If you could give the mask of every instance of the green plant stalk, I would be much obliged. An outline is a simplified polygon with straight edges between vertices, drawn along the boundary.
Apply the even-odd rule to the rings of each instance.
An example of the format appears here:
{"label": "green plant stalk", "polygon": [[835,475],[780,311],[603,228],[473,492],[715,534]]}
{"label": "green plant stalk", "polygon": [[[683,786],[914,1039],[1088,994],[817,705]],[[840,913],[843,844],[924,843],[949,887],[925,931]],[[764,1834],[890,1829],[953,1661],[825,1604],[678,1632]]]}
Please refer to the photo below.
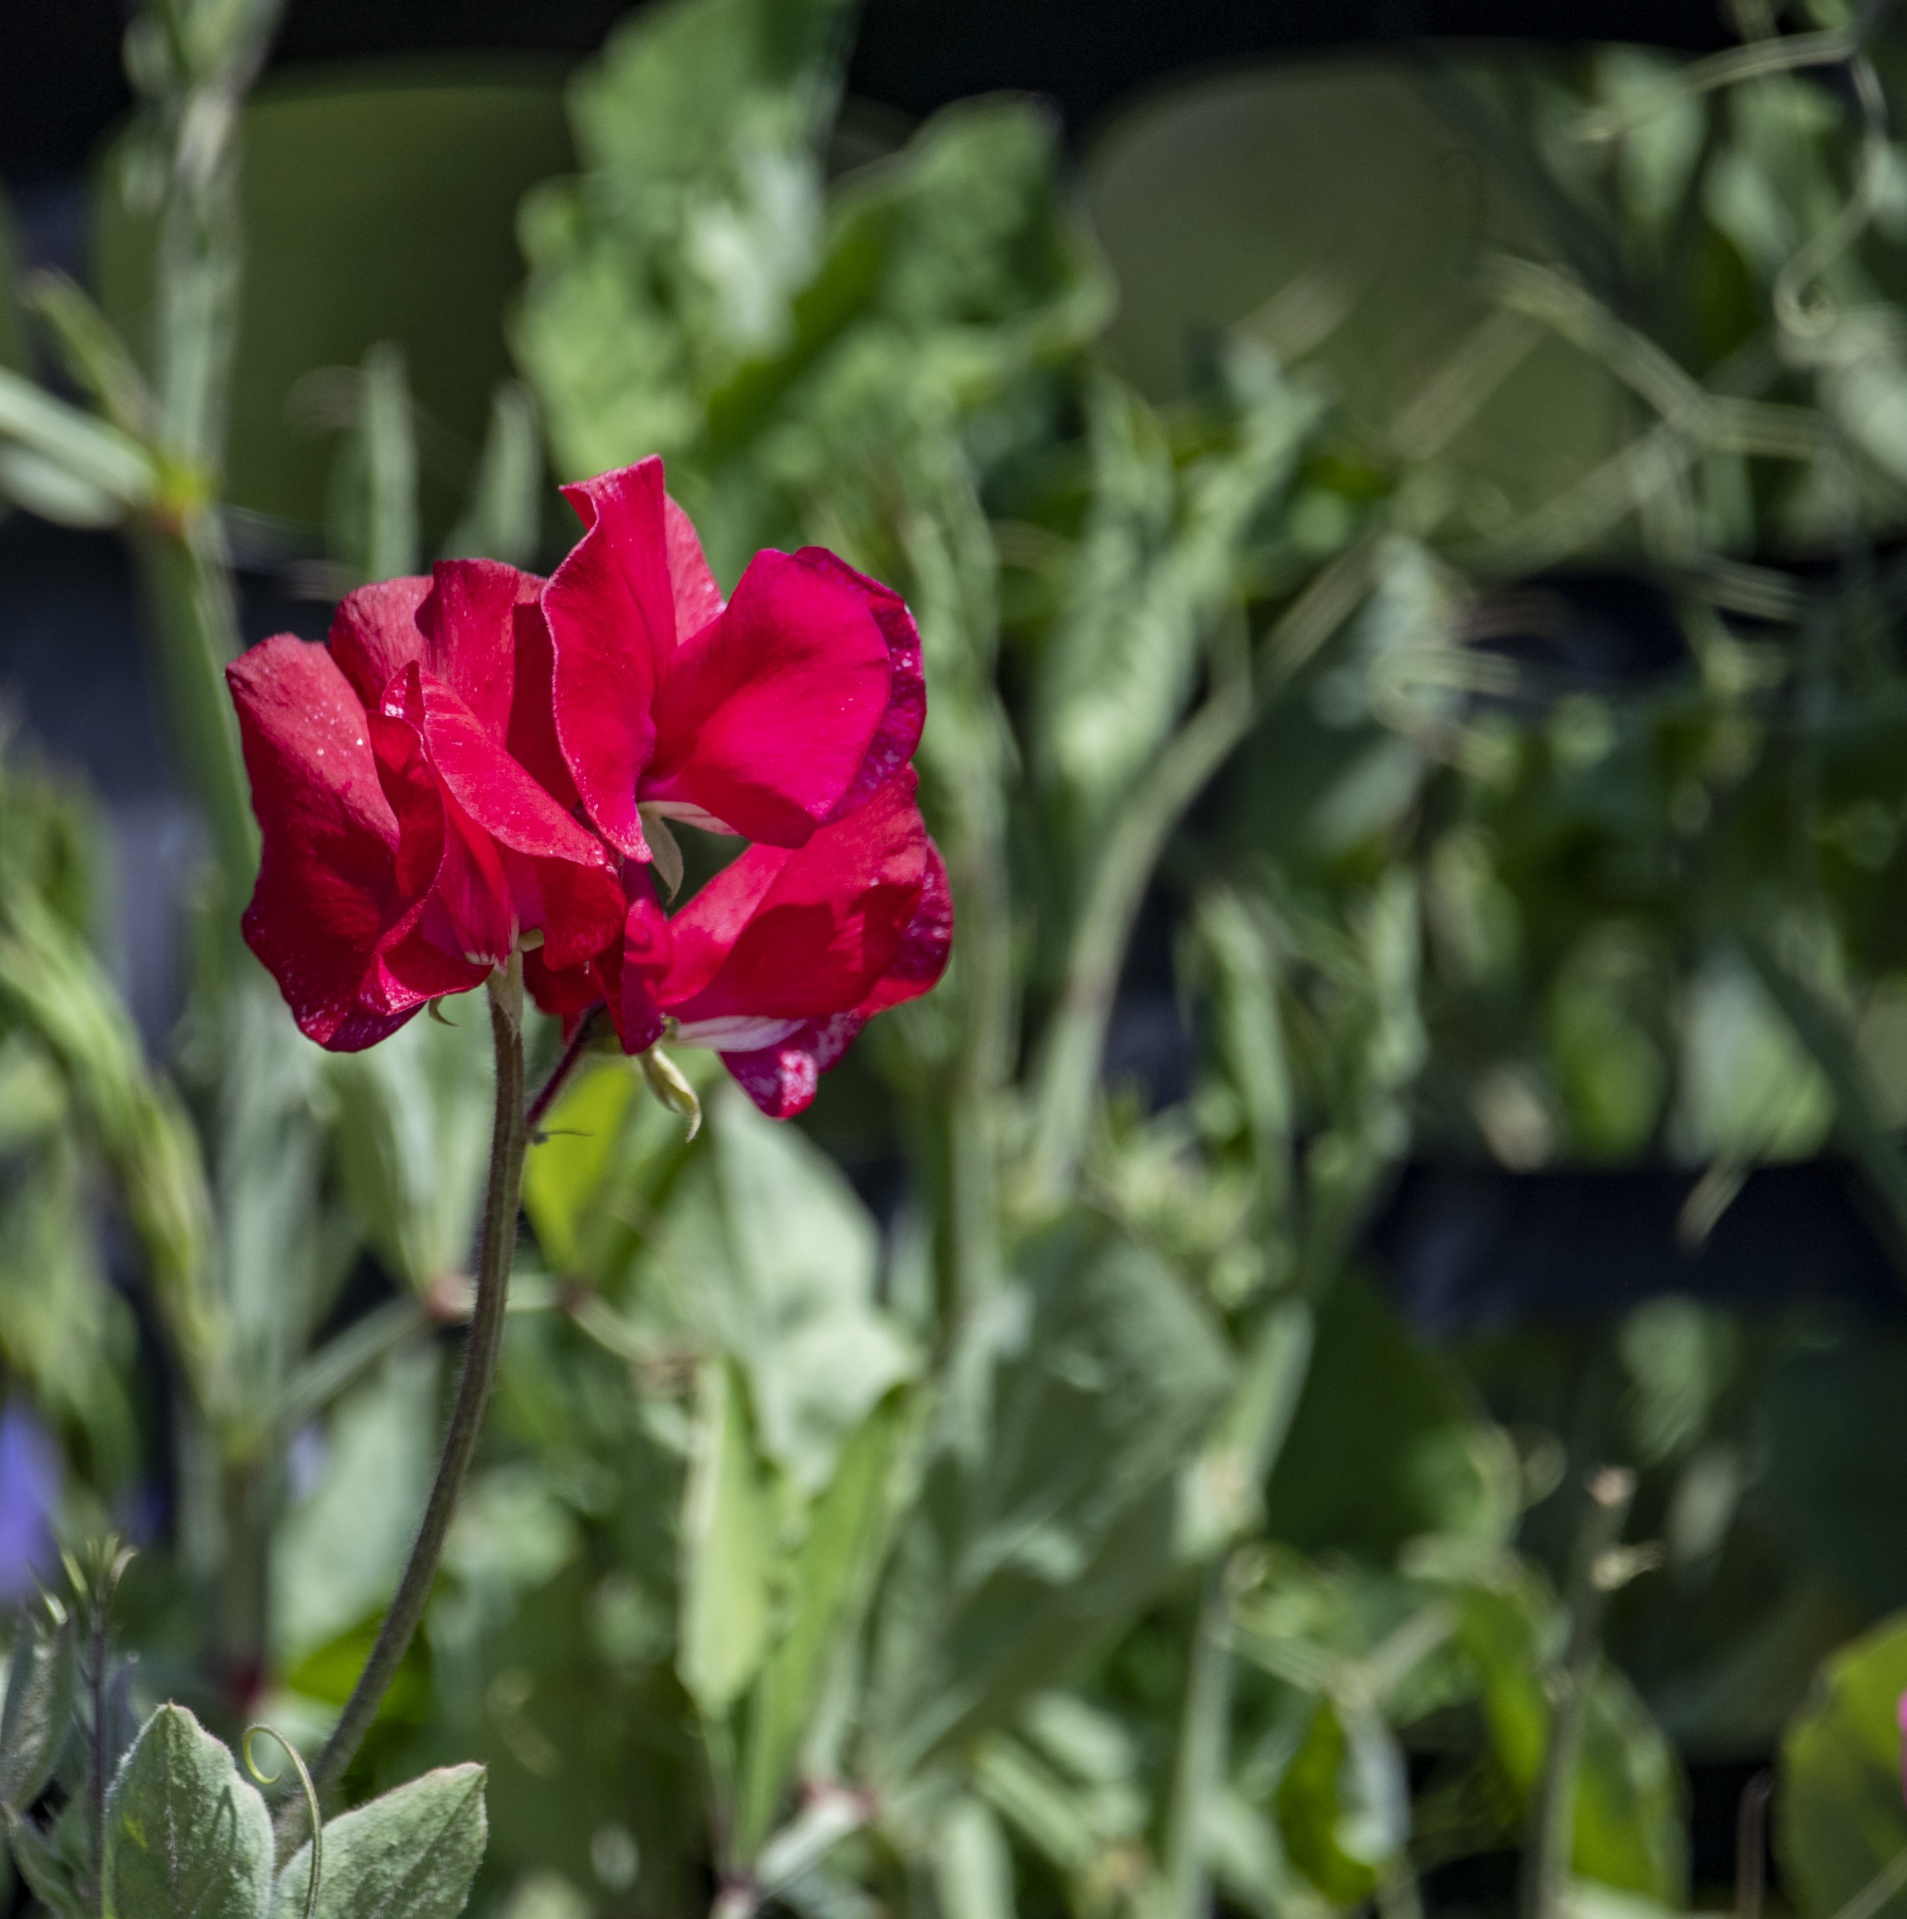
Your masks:
{"label": "green plant stalk", "polygon": [[1609,1555],[1617,1543],[1635,1488],[1634,1474],[1622,1469],[1603,1468],[1590,1480],[1590,1506],[1578,1538],[1569,1605],[1570,1629],[1563,1662],[1555,1674],[1548,1735],[1519,1876],[1518,1919],[1561,1919],[1571,1862],[1576,1789],[1601,1618],[1609,1586],[1604,1574]]}
{"label": "green plant stalk", "polygon": [[1115,821],[1089,885],[1075,931],[1041,1080],[1027,1198],[1036,1209],[1058,1203],[1072,1184],[1084,1146],[1110,1017],[1126,952],[1150,878],[1177,823],[1249,730],[1255,708],[1247,685],[1222,685],[1166,746]]}
{"label": "green plant stalk", "polygon": [[175,747],[209,821],[230,919],[249,894],[258,863],[258,842],[240,750],[236,716],[224,682],[224,669],[241,648],[233,590],[218,523],[210,508],[193,508],[176,527],[148,524],[134,534],[133,547],[156,646]]}
{"label": "green plant stalk", "polygon": [[1117,814],[1087,884],[1037,1090],[1032,1153],[1022,1197],[1036,1210],[1056,1204],[1073,1185],[1085,1140],[1118,979],[1147,886],[1172,831],[1281,688],[1300,670],[1352,612],[1364,594],[1379,541],[1375,533],[1351,546],[1318,575],[1279,619],[1263,643],[1260,683],[1255,694],[1244,672],[1220,680],[1203,705],[1168,742]]}
{"label": "green plant stalk", "polygon": [[1857,1048],[1840,1011],[1780,957],[1771,943],[1744,921],[1734,929],[1740,949],[1757,978],[1827,1082],[1833,1098],[1838,1127],[1848,1149],[1878,1190],[1903,1237],[1907,1237],[1907,1155],[1890,1129]]}
{"label": "green plant stalk", "polygon": [[1016,1014],[1012,909],[1005,801],[1012,755],[1011,732],[994,684],[997,560],[992,535],[958,449],[939,443],[924,455],[923,491],[934,504],[909,513],[900,535],[916,584],[938,704],[922,746],[922,765],[944,798],[941,826],[957,921],[956,963],[963,997],[960,1048],[941,1098],[931,1102],[926,1117],[939,1193],[937,1262],[942,1275],[943,1319],[949,1320],[994,1289],[999,1257],[999,1117],[1013,1061]]}
{"label": "green plant stalk", "polygon": [[[501,1354],[510,1270],[515,1246],[525,1147],[521,956],[513,955],[507,967],[491,974],[488,986],[496,1066],[496,1104],[477,1265],[475,1306],[456,1398],[424,1517],[403,1574],[367,1662],[339,1720],[310,1771],[320,1800],[336,1790],[370,1727],[426,1610],[453,1514],[473,1460]],[[287,1855],[302,1840],[307,1816],[302,1799],[289,1803],[280,1819],[280,1851]]]}
{"label": "green plant stalk", "polygon": [[152,380],[165,495],[134,540],[180,751],[207,811],[232,907],[249,894],[258,858],[234,716],[221,674],[240,642],[229,564],[215,502],[223,464],[242,272],[239,110],[263,63],[283,0],[253,0],[225,11],[217,46],[194,45],[162,8],[148,7],[145,22],[170,41],[175,81],[156,102],[166,170],[156,241],[152,345]]}
{"label": "green plant stalk", "polygon": [[91,1816],[88,1853],[89,1892],[104,1919],[105,1895],[103,1872],[107,1786],[107,1664],[110,1648],[110,1620],[109,1599],[96,1592],[94,1598],[88,1679],[92,1718],[88,1784]]}
{"label": "green plant stalk", "polygon": [[965,807],[950,874],[959,905],[966,998],[965,1033],[946,1108],[945,1171],[949,1305],[959,1312],[993,1291],[999,1255],[997,1124],[1002,1093],[1010,1073],[1013,985],[1010,894],[1006,871],[1004,815],[997,752],[984,756]]}
{"label": "green plant stalk", "polygon": [[1211,1883],[1203,1838],[1203,1819],[1225,1779],[1229,1741],[1233,1663],[1228,1633],[1231,1565],[1227,1556],[1212,1560],[1205,1572],[1191,1644],[1164,1841],[1165,1913],[1172,1919],[1207,1919],[1211,1904]]}

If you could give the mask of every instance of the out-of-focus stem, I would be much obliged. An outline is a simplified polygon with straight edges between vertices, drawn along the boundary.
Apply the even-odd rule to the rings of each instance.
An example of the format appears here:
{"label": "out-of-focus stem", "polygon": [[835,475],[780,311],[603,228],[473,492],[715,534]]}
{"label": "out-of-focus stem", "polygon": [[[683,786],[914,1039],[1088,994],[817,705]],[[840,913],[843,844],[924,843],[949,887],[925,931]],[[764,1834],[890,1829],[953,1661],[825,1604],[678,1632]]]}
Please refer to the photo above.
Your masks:
{"label": "out-of-focus stem", "polygon": [[133,542],[156,644],[176,749],[208,819],[230,910],[248,896],[257,865],[258,843],[240,751],[235,713],[223,679],[223,668],[239,651],[240,635],[231,582],[215,517],[206,509],[195,509],[180,526],[141,528]]}
{"label": "out-of-focus stem", "polygon": [[593,1042],[603,1023],[605,1009],[599,1004],[585,1013],[556,1063],[528,1105],[525,1116],[526,1137],[532,1138],[565,1086],[571,1074]]}
{"label": "out-of-focus stem", "polygon": [[209,820],[232,908],[249,893],[258,855],[236,727],[221,672],[241,643],[229,564],[215,503],[223,464],[242,265],[238,131],[243,100],[264,61],[283,0],[248,0],[225,8],[214,39],[207,18],[186,23],[165,8],[150,7],[133,28],[134,69],[151,93],[152,131],[161,150],[164,182],[158,209],[151,336],[154,428],[163,480],[162,497],[140,526],[135,544],[178,749]]}
{"label": "out-of-focus stem", "polygon": [[1027,1197],[1036,1206],[1057,1202],[1072,1182],[1089,1124],[1108,1025],[1125,956],[1149,880],[1173,828],[1249,729],[1254,709],[1248,686],[1222,686],[1168,744],[1116,819],[1092,877],[1075,931],[1058,1009],[1054,1015],[1041,1084]]}
{"label": "out-of-focus stem", "polygon": [[1148,884],[1173,830],[1279,689],[1305,664],[1357,605],[1367,582],[1376,542],[1367,538],[1332,562],[1282,615],[1263,644],[1256,693],[1242,672],[1220,683],[1160,753],[1114,817],[1086,885],[1085,902],[1076,924],[1058,1007],[1052,1018],[1037,1095],[1033,1148],[1022,1196],[1035,1209],[1058,1203],[1074,1182],[1089,1125],[1110,1016],[1124,959]]}
{"label": "out-of-focus stem", "polygon": [[1570,1627],[1564,1662],[1553,1678],[1550,1727],[1519,1875],[1518,1919],[1561,1919],[1571,1860],[1576,1790],[1588,1700],[1602,1614],[1609,1587],[1607,1567],[1635,1491],[1635,1475],[1624,1469],[1602,1468],[1589,1481],[1590,1506],[1579,1535],[1569,1603]]}
{"label": "out-of-focus stem", "polygon": [[[310,1771],[320,1799],[337,1788],[364,1738],[423,1618],[457,1502],[473,1461],[502,1348],[510,1270],[515,1246],[525,1139],[521,960],[513,955],[507,970],[491,974],[489,993],[496,1066],[496,1101],[476,1278],[476,1302],[455,1403],[426,1510],[405,1569],[368,1660],[339,1721]],[[302,1799],[288,1803],[280,1822],[281,1852],[290,1852],[303,1837],[308,1817]]]}
{"label": "out-of-focus stem", "polygon": [[1220,1555],[1206,1569],[1191,1645],[1167,1822],[1163,1861],[1169,1919],[1206,1919],[1211,1903],[1211,1883],[1203,1841],[1203,1818],[1225,1777],[1231,1706],[1232,1656],[1227,1637],[1231,1561]]}
{"label": "out-of-focus stem", "polygon": [[997,742],[986,767],[975,769],[953,875],[961,912],[960,932],[966,983],[965,1041],[952,1086],[948,1115],[947,1164],[950,1271],[955,1305],[966,1308],[991,1291],[998,1254],[998,1123],[1002,1094],[1010,1069],[1012,1002],[1011,911]]}

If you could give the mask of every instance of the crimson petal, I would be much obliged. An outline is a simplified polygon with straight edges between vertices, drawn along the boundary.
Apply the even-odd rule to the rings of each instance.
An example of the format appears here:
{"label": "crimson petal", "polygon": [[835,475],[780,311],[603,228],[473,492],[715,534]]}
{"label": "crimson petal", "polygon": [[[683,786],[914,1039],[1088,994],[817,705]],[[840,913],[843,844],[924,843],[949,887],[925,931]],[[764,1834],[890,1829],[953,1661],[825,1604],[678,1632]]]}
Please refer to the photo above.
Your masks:
{"label": "crimson petal", "polygon": [[655,758],[641,782],[642,798],[697,807],[753,841],[787,847],[800,846],[852,790],[887,712],[893,683],[889,641],[850,569],[767,550],[752,559],[725,611],[668,657],[657,686]]}
{"label": "crimson petal", "polygon": [[893,962],[919,902],[927,871],[928,840],[914,798],[917,779],[908,768],[849,819],[821,829],[799,850],[753,845],[707,884],[672,921],[675,960],[660,996],[666,1009],[686,1023],[729,1018],[806,1019],[856,1008]]}
{"label": "crimson petal", "polygon": [[826,548],[803,548],[796,557],[862,596],[889,649],[890,683],[887,705],[856,774],[828,817],[838,820],[859,807],[911,760],[924,729],[926,694],[920,634],[904,600],[890,588],[851,567]]}
{"label": "crimson petal", "polygon": [[[242,923],[247,944],[275,978],[302,1032],[332,1050],[358,1050],[396,1030],[429,996],[386,977],[380,950],[408,934],[416,916],[398,882],[398,822],[380,782],[364,709],[339,663],[325,648],[283,634],[260,643],[226,668],[264,843],[258,882]],[[436,991],[462,990],[483,977],[464,968]]]}
{"label": "crimson petal", "polygon": [[723,1064],[764,1113],[775,1119],[793,1118],[813,1100],[819,1076],[836,1064],[871,1016],[929,991],[945,970],[953,932],[951,896],[944,865],[930,840],[924,878],[917,906],[886,972],[857,1009],[806,1023],[772,1047],[722,1054]]}
{"label": "crimson petal", "polygon": [[552,705],[555,732],[584,806],[603,833],[625,856],[648,857],[636,805],[636,784],[651,759],[656,741],[655,691],[663,663],[674,653],[679,638],[706,623],[720,610],[720,597],[687,517],[665,495],[662,462],[654,458],[563,490],[587,529],[552,577],[543,595],[553,648]]}
{"label": "crimson petal", "polygon": [[390,681],[408,664],[423,659],[427,642],[417,623],[417,612],[432,590],[433,580],[422,576],[392,579],[358,588],[346,596],[333,615],[328,646],[366,709],[375,711]]}
{"label": "crimson petal", "polygon": [[[476,876],[506,904],[521,925],[544,932],[550,966],[560,969],[590,956],[616,934],[625,913],[624,899],[604,848],[490,735],[456,693],[414,664],[387,692],[383,717],[413,730],[457,820],[476,830],[459,836],[467,841]],[[474,893],[464,890],[465,869],[449,850],[439,887],[460,929],[488,941],[493,930]],[[491,953],[488,943],[462,947],[467,953]]]}
{"label": "crimson petal", "polygon": [[486,558],[440,561],[433,569],[431,590],[417,609],[416,624],[427,642],[419,663],[463,700],[486,735],[501,742],[506,736],[511,716],[515,666],[515,615],[518,605],[538,598],[543,582],[512,567]]}

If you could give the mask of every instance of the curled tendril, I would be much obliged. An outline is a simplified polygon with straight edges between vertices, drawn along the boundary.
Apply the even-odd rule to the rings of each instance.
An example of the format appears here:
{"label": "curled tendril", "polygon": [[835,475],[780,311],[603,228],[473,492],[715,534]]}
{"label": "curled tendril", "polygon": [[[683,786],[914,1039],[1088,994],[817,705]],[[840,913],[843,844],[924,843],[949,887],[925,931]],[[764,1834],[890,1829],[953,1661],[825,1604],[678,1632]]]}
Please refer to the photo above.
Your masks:
{"label": "curled tendril", "polygon": [[1847,62],[1862,49],[1863,28],[1853,27],[1767,40],[1695,61],[1674,77],[1629,101],[1584,112],[1576,127],[1577,137],[1591,144],[1603,144],[1622,137],[1655,116],[1701,95],[1751,80]]}
{"label": "curled tendril", "polygon": [[1890,164],[1885,98],[1872,62],[1863,55],[1850,60],[1849,72],[1865,124],[1862,153],[1850,196],[1832,219],[1798,249],[1780,269],[1772,296],[1779,324],[1793,338],[1819,337],[1832,327],[1837,313],[1824,293],[1811,300],[1807,296],[1833,264],[1855,244],[1874,216]]}
{"label": "curled tendril", "polygon": [[306,1801],[309,1816],[311,1858],[303,1919],[314,1919],[321,1874],[322,1826],[318,1796],[311,1775],[296,1746],[270,1724],[258,1723],[247,1728],[243,1736],[241,1751],[246,1768],[261,1786],[270,1786],[282,1778],[282,1771],[266,1774],[261,1770],[253,1756],[252,1743],[258,1733],[266,1733],[280,1745],[296,1772]]}

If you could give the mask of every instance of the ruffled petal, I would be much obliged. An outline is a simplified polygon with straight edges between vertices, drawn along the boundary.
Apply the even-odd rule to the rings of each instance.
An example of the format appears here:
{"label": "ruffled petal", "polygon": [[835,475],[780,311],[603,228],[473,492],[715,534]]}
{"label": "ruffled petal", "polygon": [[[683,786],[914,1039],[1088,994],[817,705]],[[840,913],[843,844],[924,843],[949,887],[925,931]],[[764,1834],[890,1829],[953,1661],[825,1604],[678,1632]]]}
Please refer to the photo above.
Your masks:
{"label": "ruffled petal", "polygon": [[920,899],[927,873],[928,840],[914,800],[916,777],[907,768],[848,819],[820,829],[799,850],[754,845],[712,879],[673,920],[674,960],[660,995],[665,1008],[686,1022],[735,1016],[809,1019],[855,1009],[892,965]]}
{"label": "ruffled petal", "polygon": [[925,725],[926,694],[920,637],[913,618],[900,594],[849,566],[826,548],[803,548],[796,558],[862,596],[887,645],[890,675],[887,705],[856,774],[830,813],[830,819],[840,819],[856,809],[912,759]]}
{"label": "ruffled petal", "polygon": [[836,1064],[871,1016],[931,990],[944,972],[951,945],[953,925],[951,897],[944,865],[930,840],[923,883],[915,910],[885,974],[856,1009],[804,1024],[770,1045],[746,1051],[722,1051],[723,1064],[766,1115],[779,1119],[792,1117],[812,1102],[820,1075]]}
{"label": "ruffled petal", "polygon": [[675,634],[678,643],[690,637],[723,611],[724,601],[705,557],[701,542],[687,513],[664,492],[664,518],[666,554],[675,614]]}
{"label": "ruffled petal", "polygon": [[[643,799],[692,803],[757,843],[799,847],[854,791],[887,714],[894,683],[890,642],[857,575],[843,566],[769,550],[752,560],[725,611],[665,659],[657,688],[654,760],[640,781]],[[898,763],[885,745],[879,756],[890,774]]]}
{"label": "ruffled petal", "polygon": [[275,977],[302,1032],[332,1050],[357,1050],[396,1030],[423,999],[385,990],[379,948],[408,929],[414,906],[398,884],[398,823],[380,782],[366,713],[343,669],[325,648],[282,634],[254,647],[226,669],[263,840],[259,879],[242,923],[248,946]]}
{"label": "ruffled petal", "polygon": [[500,743],[506,738],[511,716],[515,669],[515,613],[519,605],[536,601],[544,583],[512,567],[486,558],[440,561],[433,569],[431,590],[417,609],[416,623],[426,642],[419,664],[458,696],[487,735]]}
{"label": "ruffled petal", "polygon": [[515,663],[511,707],[505,743],[509,752],[567,813],[575,811],[580,800],[555,731],[553,703],[553,652],[548,626],[539,598],[516,607],[513,618]]}
{"label": "ruffled petal", "polygon": [[795,1117],[811,1103],[816,1093],[820,1068],[814,1051],[792,1042],[781,1047],[746,1053],[721,1055],[726,1068],[763,1113],[777,1120]]}
{"label": "ruffled petal", "polygon": [[[448,817],[460,827],[468,860],[450,846],[438,888],[461,936],[492,938],[497,917],[478,902],[478,884],[515,919],[500,952],[507,954],[518,926],[543,931],[551,965],[559,969],[586,958],[615,936],[625,914],[624,898],[607,851],[491,736],[452,690],[414,664],[387,690],[382,719],[411,729],[431,772],[443,787]],[[466,954],[491,953],[490,945],[465,945]]]}
{"label": "ruffled petal", "polygon": [[636,806],[636,785],[653,754],[656,736],[654,702],[659,673],[682,635],[708,623],[720,609],[720,598],[690,523],[664,492],[662,462],[654,458],[563,490],[587,530],[555,572],[543,594],[553,649],[552,698],[554,729],[581,801],[599,828],[625,856],[648,855]]}
{"label": "ruffled petal", "polygon": [[891,961],[857,1012],[862,1020],[921,996],[937,985],[947,966],[953,938],[954,921],[951,891],[944,863],[936,846],[928,839],[922,886],[912,915]]}
{"label": "ruffled petal", "polygon": [[433,580],[418,575],[379,582],[356,589],[341,602],[333,617],[329,635],[330,652],[349,680],[365,708],[375,711],[388,684],[405,666],[423,659],[427,641],[417,622],[418,611],[432,590]]}

